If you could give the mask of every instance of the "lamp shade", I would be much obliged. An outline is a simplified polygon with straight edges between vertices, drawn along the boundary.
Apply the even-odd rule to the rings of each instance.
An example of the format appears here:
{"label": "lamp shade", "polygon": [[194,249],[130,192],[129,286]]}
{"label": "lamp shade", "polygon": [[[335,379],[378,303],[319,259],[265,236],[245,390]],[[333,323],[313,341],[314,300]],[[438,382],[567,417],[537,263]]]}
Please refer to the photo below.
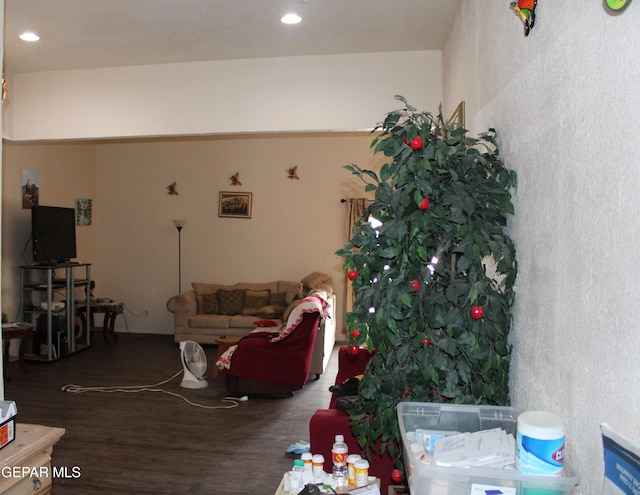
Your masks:
{"label": "lamp shade", "polygon": [[181,228],[186,224],[187,220],[188,219],[173,219],[172,221],[176,227],[176,228],[180,229]]}

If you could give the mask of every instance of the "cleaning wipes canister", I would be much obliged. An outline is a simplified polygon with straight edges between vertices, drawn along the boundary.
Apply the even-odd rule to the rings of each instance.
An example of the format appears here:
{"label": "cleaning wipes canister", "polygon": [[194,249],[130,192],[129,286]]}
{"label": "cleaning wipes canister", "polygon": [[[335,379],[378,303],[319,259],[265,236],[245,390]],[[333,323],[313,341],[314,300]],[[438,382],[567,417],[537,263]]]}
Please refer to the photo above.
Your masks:
{"label": "cleaning wipes canister", "polygon": [[558,477],[562,474],[564,457],[565,435],[565,429],[563,419],[552,413],[541,411],[529,411],[519,415],[517,419],[516,464],[516,468],[523,473]]}

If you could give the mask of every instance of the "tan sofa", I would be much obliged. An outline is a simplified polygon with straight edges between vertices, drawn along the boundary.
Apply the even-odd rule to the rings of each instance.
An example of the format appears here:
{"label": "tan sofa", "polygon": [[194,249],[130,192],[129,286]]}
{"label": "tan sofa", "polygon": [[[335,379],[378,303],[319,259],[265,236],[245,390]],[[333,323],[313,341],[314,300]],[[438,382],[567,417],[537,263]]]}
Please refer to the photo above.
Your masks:
{"label": "tan sofa", "polygon": [[260,283],[237,283],[232,285],[192,282],[193,289],[171,297],[167,302],[167,309],[174,314],[175,331],[174,342],[180,342],[189,340],[204,344],[214,344],[217,337],[227,336],[244,336],[257,329],[256,322],[269,320],[276,326],[265,330],[277,330],[286,318],[296,301],[310,294],[317,294],[326,299],[329,304],[327,313],[318,330],[311,365],[311,374],[323,374],[335,342],[336,334],[335,307],[335,296],[331,277],[318,272],[314,272],[299,282],[279,281]]}

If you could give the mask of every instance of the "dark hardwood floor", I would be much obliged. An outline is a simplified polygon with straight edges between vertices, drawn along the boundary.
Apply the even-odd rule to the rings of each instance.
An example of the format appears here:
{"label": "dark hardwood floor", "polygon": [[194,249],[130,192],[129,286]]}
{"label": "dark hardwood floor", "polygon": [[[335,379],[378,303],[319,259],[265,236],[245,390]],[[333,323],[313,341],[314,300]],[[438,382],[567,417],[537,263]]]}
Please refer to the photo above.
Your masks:
{"label": "dark hardwood floor", "polygon": [[[291,398],[269,399],[250,399],[233,408],[207,409],[191,405],[177,397],[158,392],[112,393],[89,392],[76,394],[63,391],[62,387],[68,384],[90,387],[152,385],[168,379],[182,370],[178,347],[169,336],[146,336],[121,334],[117,344],[106,344],[100,333],[94,333],[92,347],[53,363],[30,363],[31,371],[28,375],[14,363],[10,366],[5,384],[5,399],[16,401],[18,410],[17,422],[40,424],[65,428],[67,432],[53,450],[52,463],[56,467],[79,468],[80,477],[54,479],[53,490],[54,495],[134,493],[139,494],[274,494],[283,474],[294,462],[285,450],[297,440],[309,440],[308,421],[317,409],[327,407],[330,397],[328,390],[336,375],[337,357],[334,351],[327,370],[319,380],[311,382]],[[227,395],[222,375],[216,380],[209,379],[209,388],[189,391],[180,387],[181,374],[168,383],[154,388],[173,392],[208,407],[222,407],[230,404],[220,400]],[[214,361],[216,346],[204,346],[210,369]]]}

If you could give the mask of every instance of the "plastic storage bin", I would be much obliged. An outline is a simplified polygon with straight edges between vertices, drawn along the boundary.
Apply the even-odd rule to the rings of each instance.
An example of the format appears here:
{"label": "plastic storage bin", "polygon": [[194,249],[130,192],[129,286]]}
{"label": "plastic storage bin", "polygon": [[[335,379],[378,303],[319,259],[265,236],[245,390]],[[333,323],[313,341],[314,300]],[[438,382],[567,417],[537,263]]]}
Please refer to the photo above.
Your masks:
{"label": "plastic storage bin", "polygon": [[407,433],[414,432],[418,429],[452,432],[473,432],[496,428],[500,428],[515,436],[518,412],[510,407],[462,405],[412,402],[400,402],[397,408],[399,424],[403,445],[405,469],[411,495],[470,495],[490,493],[502,493],[506,495],[569,495],[580,480],[565,461],[562,477],[527,475],[513,469],[440,467],[420,462],[420,454],[412,452]]}

